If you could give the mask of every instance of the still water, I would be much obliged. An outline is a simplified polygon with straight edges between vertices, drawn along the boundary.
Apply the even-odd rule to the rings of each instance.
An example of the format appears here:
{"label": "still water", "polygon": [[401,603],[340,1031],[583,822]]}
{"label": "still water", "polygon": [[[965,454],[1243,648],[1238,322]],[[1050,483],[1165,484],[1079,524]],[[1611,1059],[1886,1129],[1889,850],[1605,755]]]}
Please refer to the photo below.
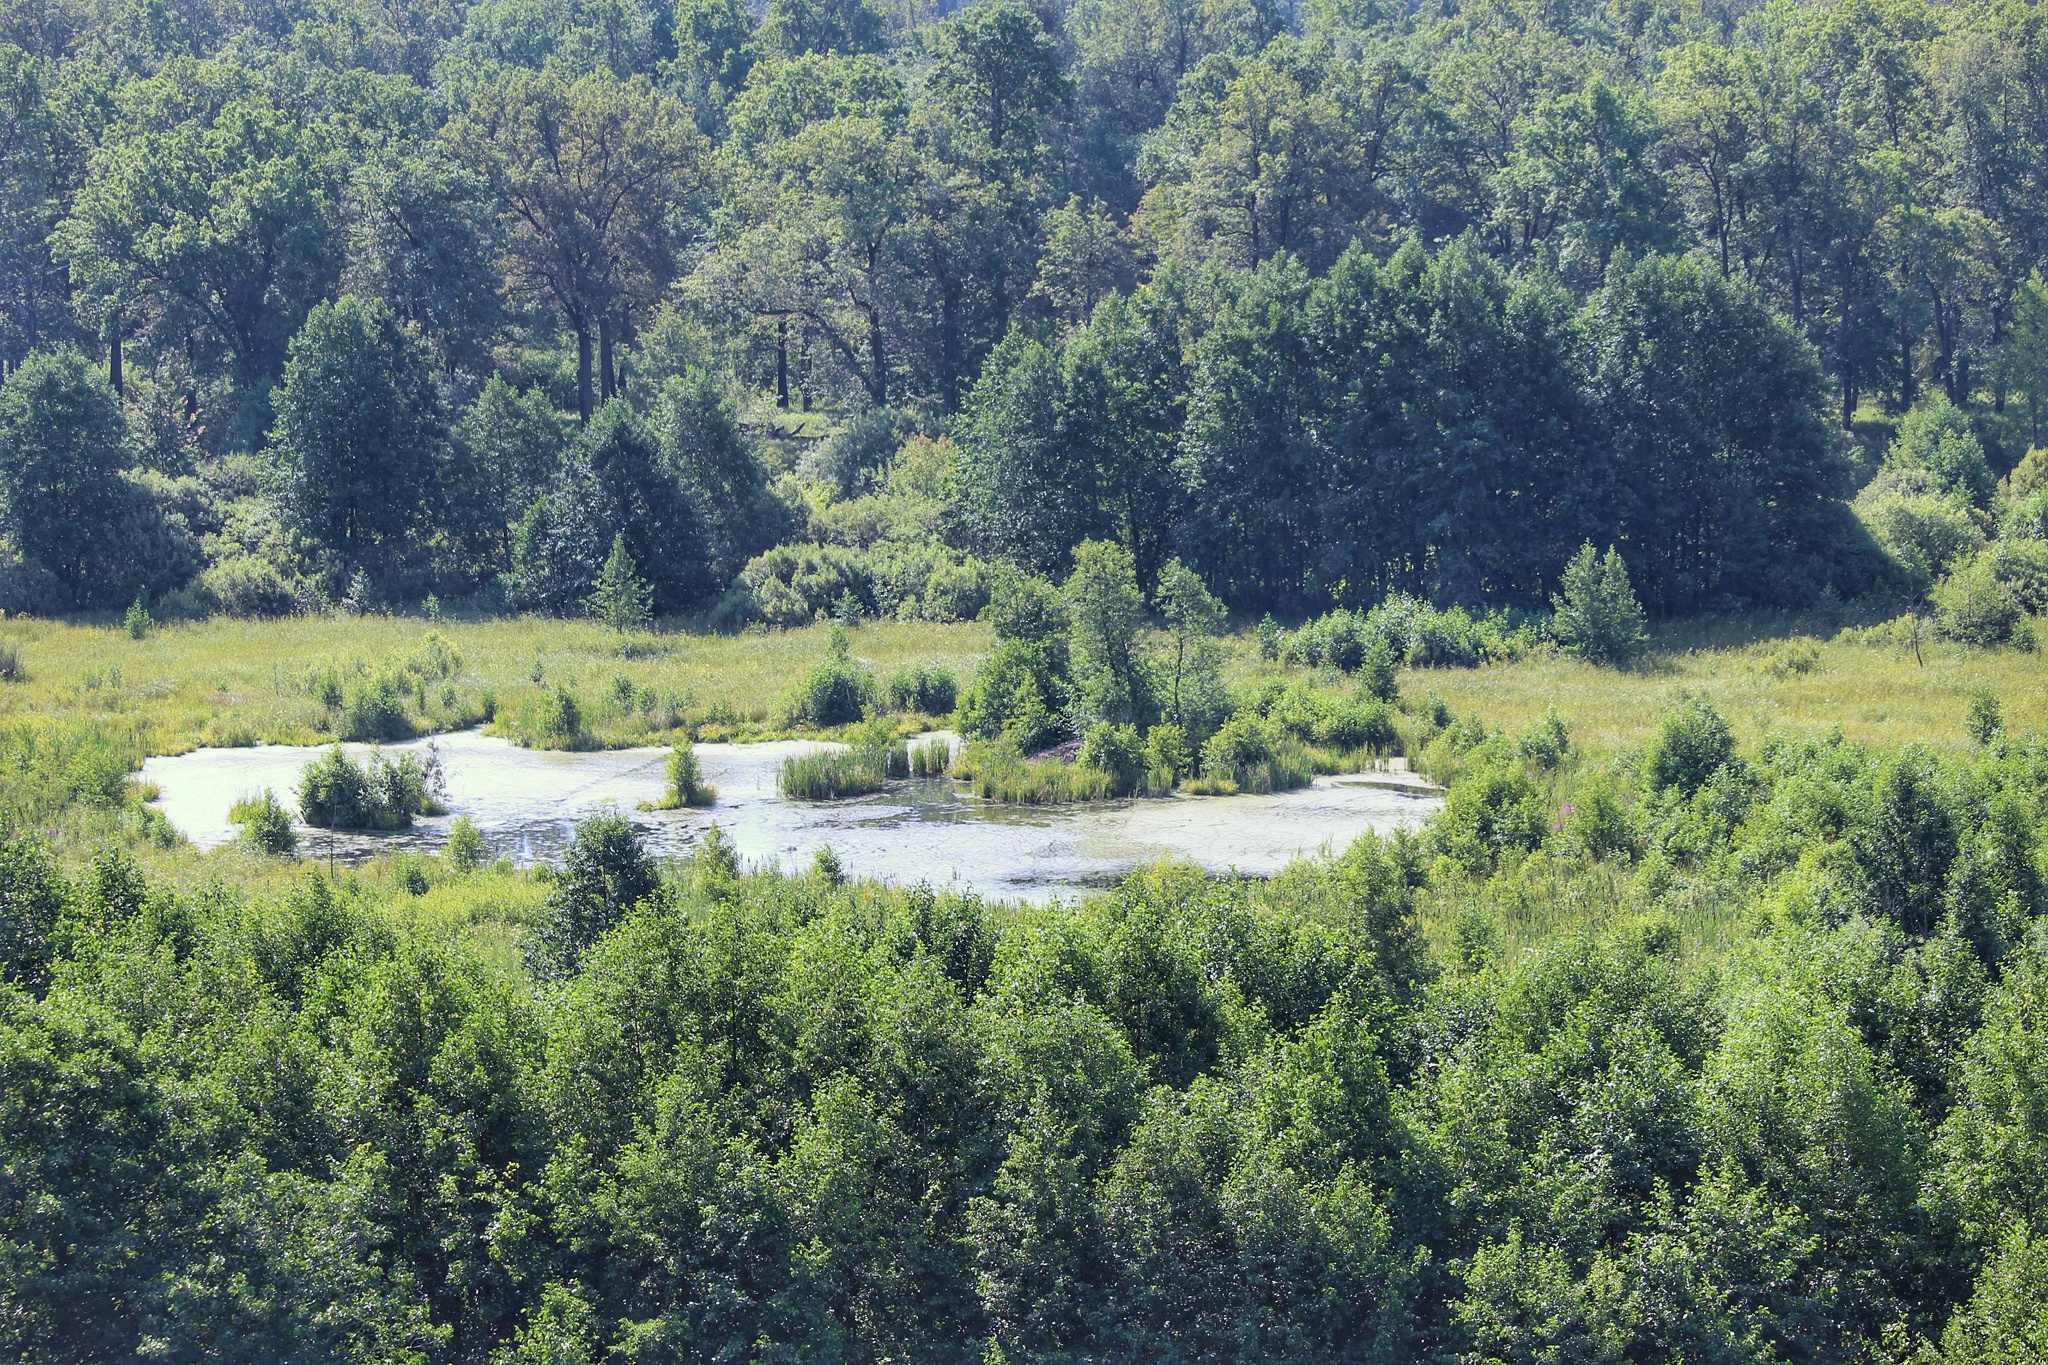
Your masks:
{"label": "still water", "polygon": [[[711,809],[649,813],[634,807],[663,793],[666,749],[636,749],[574,754],[521,749],[504,740],[468,732],[386,747],[393,753],[435,745],[445,771],[448,817],[425,819],[405,834],[341,836],[301,828],[303,856],[351,861],[398,849],[439,847],[453,814],[476,822],[491,850],[525,864],[556,859],[578,820],[610,805],[630,816],[661,854],[684,852],[714,819],[732,839],[745,863],[799,869],[828,844],[848,873],[900,883],[958,884],[993,898],[1039,900],[1113,882],[1134,867],[1167,854],[1189,858],[1215,873],[1270,875],[1299,854],[1341,849],[1362,832],[1415,828],[1441,804],[1433,791],[1367,775],[1319,778],[1311,788],[1271,796],[1188,797],[1026,808],[979,801],[944,779],[899,782],[872,796],[828,803],[792,802],[778,796],[775,775],[784,757],[826,746],[804,741],[696,747],[701,767],[720,797]],[[161,789],[159,807],[175,827],[202,849],[236,836],[227,814],[234,801],[268,787],[291,805],[301,769],[323,751],[312,747],[206,749],[146,761],[141,776]]]}

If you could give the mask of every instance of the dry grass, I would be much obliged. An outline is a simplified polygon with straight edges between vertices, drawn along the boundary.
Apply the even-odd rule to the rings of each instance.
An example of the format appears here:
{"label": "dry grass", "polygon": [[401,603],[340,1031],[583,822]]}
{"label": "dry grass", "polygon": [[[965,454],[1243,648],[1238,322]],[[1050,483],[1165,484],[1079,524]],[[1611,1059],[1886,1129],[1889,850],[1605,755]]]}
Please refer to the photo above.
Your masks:
{"label": "dry grass", "polygon": [[[468,697],[488,694],[504,709],[560,682],[578,693],[592,713],[615,678],[625,676],[638,688],[680,694],[693,717],[710,719],[712,730],[738,734],[774,726],[779,698],[826,654],[825,626],[769,634],[620,636],[592,622],[528,618],[476,621],[338,616],[267,621],[223,619],[164,625],[139,642],[118,628],[21,619],[0,623],[0,642],[19,648],[22,679],[0,685],[0,715],[76,716],[138,725],[151,753],[178,752],[204,744],[315,742],[324,736],[330,712],[306,687],[306,679],[331,668],[346,677],[372,674],[416,651],[429,632],[439,632],[462,658],[454,680]],[[884,622],[865,625],[852,633],[853,654],[883,676],[909,664],[938,664],[965,676],[989,645],[984,626]]]}

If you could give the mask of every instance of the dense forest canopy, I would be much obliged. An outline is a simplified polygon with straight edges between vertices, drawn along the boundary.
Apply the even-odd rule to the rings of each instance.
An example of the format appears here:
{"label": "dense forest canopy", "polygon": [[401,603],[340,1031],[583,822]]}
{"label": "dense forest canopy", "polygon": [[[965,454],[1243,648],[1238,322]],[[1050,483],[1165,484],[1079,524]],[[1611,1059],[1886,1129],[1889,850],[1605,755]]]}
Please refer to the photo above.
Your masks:
{"label": "dense forest canopy", "polygon": [[[2040,444],[2048,384],[2048,33],[2029,3],[1420,5],[1248,0],[980,0],[951,12],[876,0],[490,0],[472,5],[11,0],[0,16],[0,350],[7,372],[5,608],[51,612],[169,601],[164,611],[260,614],[436,596],[496,609],[578,610],[616,537],[654,581],[656,611],[784,623],[825,608],[795,578],[831,578],[865,610],[973,615],[990,560],[1060,576],[1082,540],[1122,542],[1146,585],[1179,555],[1236,610],[1300,616],[1405,589],[1443,602],[1540,604],[1582,542],[1617,545],[1653,611],[1913,594],[1962,561],[1924,550],[1941,509],[1846,504],[1879,467],[1901,416],[1951,410],[1994,481]],[[1975,490],[1980,535],[2000,529],[1986,487]]]}

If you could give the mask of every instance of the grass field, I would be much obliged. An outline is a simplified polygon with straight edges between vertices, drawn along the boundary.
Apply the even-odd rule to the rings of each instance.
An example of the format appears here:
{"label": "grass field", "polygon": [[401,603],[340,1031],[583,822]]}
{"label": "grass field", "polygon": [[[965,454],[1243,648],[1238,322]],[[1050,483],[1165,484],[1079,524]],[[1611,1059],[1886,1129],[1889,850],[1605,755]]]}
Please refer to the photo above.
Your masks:
{"label": "grass field", "polygon": [[[647,727],[613,723],[602,703],[622,677],[640,691],[670,694],[709,737],[761,737],[778,728],[778,700],[827,653],[826,627],[765,634],[620,636],[592,622],[526,618],[474,621],[332,616],[268,621],[223,619],[164,625],[137,641],[118,628],[23,619],[0,622],[0,638],[20,650],[22,677],[0,686],[0,715],[102,721],[139,729],[150,753],[176,753],[201,745],[317,741],[329,733],[333,710],[318,697],[316,680],[331,671],[345,682],[397,667],[437,632],[460,660],[447,680],[459,699],[445,709],[434,694],[422,714],[431,729],[444,712],[449,724],[473,723],[481,698],[505,716],[560,684],[581,700],[597,743],[647,743]],[[885,622],[855,630],[852,653],[884,679],[911,663],[938,663],[964,681],[989,645],[985,626]]]}
{"label": "grass field", "polygon": [[[579,697],[596,744],[650,742],[648,724],[607,714],[605,700],[623,678],[637,690],[671,695],[704,738],[759,738],[780,732],[779,701],[803,674],[826,657],[828,628],[733,635],[618,635],[591,622],[517,618],[478,621],[333,616],[269,621],[221,620],[163,625],[138,642],[116,627],[33,620],[0,621],[0,639],[19,648],[23,677],[0,686],[0,716],[106,721],[138,732],[150,753],[177,752],[200,745],[315,741],[327,734],[334,718],[311,681],[330,670],[344,680],[374,675],[417,653],[430,633],[439,633],[460,659],[449,680],[462,699],[445,710],[446,725],[473,723],[483,698],[507,718],[559,684]],[[1962,745],[1967,701],[1981,688],[1997,695],[2016,733],[2048,726],[2048,660],[2037,654],[1926,642],[1919,649],[1833,638],[1819,621],[1792,615],[1700,619],[1663,627],[1645,664],[1624,672],[1546,654],[1481,668],[1408,670],[1400,680],[1405,697],[1435,690],[1461,715],[1475,715],[1491,728],[1523,729],[1554,705],[1582,750],[1597,753],[1635,747],[1680,694],[1704,694],[1748,742],[1774,730],[1817,735],[1837,726],[1852,741]],[[986,626],[882,622],[855,629],[851,652],[882,678],[922,662],[947,667],[964,686],[991,641]],[[1232,679],[1246,681],[1286,671],[1258,660],[1249,636],[1234,639]],[[420,716],[433,727],[441,704],[431,695]]]}

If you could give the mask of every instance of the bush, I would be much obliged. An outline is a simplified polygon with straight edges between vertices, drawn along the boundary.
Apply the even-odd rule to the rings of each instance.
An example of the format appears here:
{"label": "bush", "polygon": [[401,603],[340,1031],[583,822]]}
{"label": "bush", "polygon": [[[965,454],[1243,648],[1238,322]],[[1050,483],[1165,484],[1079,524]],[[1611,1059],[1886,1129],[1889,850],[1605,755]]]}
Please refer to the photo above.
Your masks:
{"label": "bush", "polygon": [[2032,614],[2048,613],[2048,541],[2029,538],[2006,538],[1996,543],[1989,553],[1993,576],[2008,588],[2021,609]]}
{"label": "bush", "polygon": [[1999,579],[1989,556],[1981,556],[1940,584],[1932,593],[1938,632],[1947,638],[1972,645],[1989,646],[2010,641],[2023,612],[2013,591]]}
{"label": "bush", "polygon": [[1568,728],[1552,706],[1532,729],[1518,740],[1517,749],[1520,756],[1546,769],[1554,770],[1560,767],[1569,750]]}
{"label": "bush", "polygon": [[1239,713],[1218,730],[1203,747],[1203,773],[1210,783],[1208,790],[1219,793],[1229,790],[1252,792],[1274,792],[1307,785],[1312,779],[1312,768],[1299,746],[1277,732],[1269,722],[1255,714]]}
{"label": "bush", "polygon": [[1955,565],[1977,552],[1985,544],[1985,536],[1967,509],[1944,497],[1925,495],[1859,499],[1855,509],[1880,547],[1887,553],[1914,591],[1923,591]]}
{"label": "bush", "polygon": [[380,674],[370,678],[354,680],[347,685],[335,730],[340,739],[356,741],[396,740],[412,737],[413,728],[406,714],[398,681],[387,675]]}
{"label": "bush", "polygon": [[237,555],[220,561],[207,568],[199,577],[199,586],[204,596],[222,612],[239,617],[279,617],[293,614],[297,608],[297,598],[290,583],[274,563],[267,559],[251,555]]}
{"label": "bush", "polygon": [[1735,742],[1729,724],[1702,698],[1687,698],[1663,717],[1647,748],[1643,761],[1645,779],[1653,793],[1675,789],[1688,798],[1735,758]]}
{"label": "bush", "polygon": [[438,753],[430,746],[425,753],[404,753],[394,760],[376,748],[360,763],[352,760],[338,743],[323,757],[302,770],[298,795],[301,814],[307,824],[324,829],[389,831],[409,828],[416,816],[436,813],[443,779]]}
{"label": "bush", "polygon": [[1081,745],[1077,758],[1078,765],[1103,774],[1109,779],[1109,789],[1114,795],[1125,796],[1139,789],[1146,775],[1144,746],[1136,726],[1099,722],[1090,728]]}
{"label": "bush", "polygon": [[819,726],[838,726],[858,721],[875,702],[876,689],[871,671],[850,658],[848,637],[843,629],[834,628],[829,641],[827,659],[812,670],[784,702],[784,711],[792,722],[806,721]]}
{"label": "bush", "polygon": [[1639,658],[1647,647],[1646,617],[1629,581],[1625,565],[1611,545],[1604,559],[1586,542],[1565,569],[1560,594],[1554,597],[1553,635],[1564,649],[1601,665],[1622,666]]}
{"label": "bush", "polygon": [[272,856],[284,856],[294,853],[299,843],[289,813],[278,800],[273,791],[267,788],[256,797],[239,800],[230,808],[229,822],[242,826],[241,839],[260,852]]}
{"label": "bush", "polygon": [[1169,723],[1162,723],[1151,728],[1147,735],[1144,756],[1148,773],[1158,786],[1168,787],[1192,771],[1194,760],[1187,733],[1183,727]]}
{"label": "bush", "polygon": [[529,695],[516,706],[500,727],[509,737],[522,747],[571,750],[587,747],[590,742],[579,702],[566,685],[557,683],[554,687]]}
{"label": "bush", "polygon": [[666,764],[667,800],[669,808],[704,807],[713,804],[716,798],[716,789],[703,782],[701,768],[689,738],[682,738],[673,745]]}
{"label": "bush", "polygon": [[1977,745],[1986,745],[2004,730],[2002,709],[1996,695],[1987,689],[1980,689],[1972,695],[1966,717],[1966,727]]}
{"label": "bush", "polygon": [[0,682],[13,682],[21,680],[23,674],[18,647],[11,642],[0,642]]}
{"label": "bush", "polygon": [[562,980],[575,974],[589,948],[621,921],[633,906],[659,891],[659,873],[633,824],[615,812],[607,812],[581,821],[526,947],[525,958],[530,972],[544,980]]}
{"label": "bush", "polygon": [[443,855],[450,867],[459,873],[465,874],[475,871],[482,864],[485,854],[484,844],[479,828],[466,816],[457,816],[450,824]]}
{"label": "bush", "polygon": [[1546,832],[1545,811],[1540,793],[1531,779],[1513,764],[1499,759],[1479,763],[1452,785],[1441,810],[1430,825],[1430,837],[1438,850],[1476,873],[1490,869],[1506,854],[1532,851],[1541,845]]}
{"label": "bush", "polygon": [[921,665],[898,673],[891,677],[886,688],[887,703],[893,711],[914,712],[936,717],[949,715],[955,708],[957,688],[952,674],[940,666]]}
{"label": "bush", "polygon": [[124,629],[131,639],[141,640],[146,638],[154,624],[142,598],[138,597],[128,608],[123,621]]}
{"label": "bush", "polygon": [[971,739],[1004,740],[1021,752],[1032,752],[1057,738],[1062,733],[1065,690],[1055,671],[1051,649],[1045,644],[1013,639],[1001,640],[978,670],[974,680],[959,700],[955,721],[961,733]]}

